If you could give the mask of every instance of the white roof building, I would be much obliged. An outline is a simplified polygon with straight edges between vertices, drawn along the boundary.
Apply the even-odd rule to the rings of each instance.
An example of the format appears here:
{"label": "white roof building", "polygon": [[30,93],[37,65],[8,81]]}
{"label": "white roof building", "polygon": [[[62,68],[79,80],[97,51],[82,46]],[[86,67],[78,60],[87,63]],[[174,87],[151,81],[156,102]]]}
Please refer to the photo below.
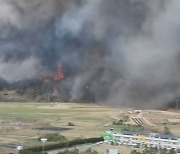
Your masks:
{"label": "white roof building", "polygon": [[106,140],[116,142],[123,145],[135,146],[138,145],[141,147],[145,146],[146,145],[148,147],[155,147],[159,148],[174,149],[180,149],[180,138],[177,137],[172,135],[166,135],[154,133],[142,132],[137,133],[137,132],[124,131],[120,133],[111,132],[113,133],[106,133],[104,136],[104,140]]}
{"label": "white roof building", "polygon": [[118,149],[109,149],[107,152],[107,154],[118,154]]}

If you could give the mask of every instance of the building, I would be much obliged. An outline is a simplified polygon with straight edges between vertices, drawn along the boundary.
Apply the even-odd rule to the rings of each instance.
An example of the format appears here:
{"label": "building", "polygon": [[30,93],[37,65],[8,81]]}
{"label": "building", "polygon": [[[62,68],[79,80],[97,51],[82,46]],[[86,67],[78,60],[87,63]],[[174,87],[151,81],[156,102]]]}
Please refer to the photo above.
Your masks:
{"label": "building", "polygon": [[104,140],[110,142],[114,142],[123,145],[134,146],[145,147],[143,146],[152,147],[162,148],[171,149],[180,149],[180,138],[177,137],[172,135],[166,135],[155,133],[150,133],[146,131],[142,132],[135,132],[127,131],[123,131],[120,133],[116,133],[112,131],[107,131],[103,136]]}
{"label": "building", "polygon": [[108,149],[106,153],[107,154],[119,154],[119,153],[117,149]]}

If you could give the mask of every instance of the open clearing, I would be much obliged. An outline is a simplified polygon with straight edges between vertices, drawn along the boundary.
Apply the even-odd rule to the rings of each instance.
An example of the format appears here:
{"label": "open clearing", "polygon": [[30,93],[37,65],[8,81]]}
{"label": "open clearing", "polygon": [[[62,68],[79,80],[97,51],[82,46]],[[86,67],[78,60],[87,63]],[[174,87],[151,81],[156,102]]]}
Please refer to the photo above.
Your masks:
{"label": "open clearing", "polygon": [[[6,153],[3,151],[9,152],[15,150],[13,149],[3,147],[3,145],[11,144],[15,144],[20,145],[22,143],[27,146],[37,145],[42,144],[37,141],[38,137],[48,133],[59,133],[65,136],[69,139],[80,138],[94,137],[98,137],[102,135],[105,131],[109,130],[112,126],[112,122],[116,121],[125,115],[130,117],[128,123],[135,124],[129,115],[128,111],[133,111],[133,109],[112,107],[105,106],[92,104],[86,104],[64,103],[0,103],[0,144],[2,145],[0,148],[0,153]],[[145,128],[150,128],[153,130],[159,130],[163,131],[165,126],[170,128],[171,132],[179,136],[180,134],[180,111],[173,112],[175,111],[144,110],[140,116],[137,116],[138,119],[143,120]],[[68,122],[72,122],[75,126],[68,126]],[[121,128],[117,126],[115,131],[120,131]],[[47,129],[38,129],[40,128],[49,128]],[[136,119],[136,116],[131,117]],[[151,127],[148,126],[151,125]]]}

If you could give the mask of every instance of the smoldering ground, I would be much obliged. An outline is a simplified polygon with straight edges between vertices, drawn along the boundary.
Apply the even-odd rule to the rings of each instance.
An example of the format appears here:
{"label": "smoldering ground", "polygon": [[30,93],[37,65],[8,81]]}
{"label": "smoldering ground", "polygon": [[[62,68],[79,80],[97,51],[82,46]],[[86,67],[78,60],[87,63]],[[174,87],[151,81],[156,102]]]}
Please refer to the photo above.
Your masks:
{"label": "smoldering ground", "polygon": [[86,99],[97,102],[102,101],[111,104],[147,107],[162,107],[167,103],[179,97],[180,85],[180,48],[179,44],[180,22],[179,16],[180,4],[179,0],[100,0],[27,0],[0,0],[0,78],[10,83],[36,79],[46,72],[52,72],[56,70],[59,63],[63,64],[63,71],[66,78],[57,86],[69,88],[70,94],[70,101]]}

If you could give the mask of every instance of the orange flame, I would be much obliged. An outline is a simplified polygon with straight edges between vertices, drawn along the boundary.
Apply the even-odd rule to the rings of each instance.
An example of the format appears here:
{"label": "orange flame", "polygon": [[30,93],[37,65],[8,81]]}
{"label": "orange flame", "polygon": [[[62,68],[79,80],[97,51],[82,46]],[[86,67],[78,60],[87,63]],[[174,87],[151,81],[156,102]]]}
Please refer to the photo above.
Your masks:
{"label": "orange flame", "polygon": [[64,79],[64,75],[62,71],[62,65],[60,63],[58,67],[58,72],[56,76],[55,74],[54,81],[59,81],[63,79]]}
{"label": "orange flame", "polygon": [[58,67],[58,72],[57,73],[54,77],[47,75],[42,75],[40,78],[40,80],[42,80],[46,83],[57,82],[55,81],[60,81],[65,78],[62,70],[62,66],[60,63]]}

